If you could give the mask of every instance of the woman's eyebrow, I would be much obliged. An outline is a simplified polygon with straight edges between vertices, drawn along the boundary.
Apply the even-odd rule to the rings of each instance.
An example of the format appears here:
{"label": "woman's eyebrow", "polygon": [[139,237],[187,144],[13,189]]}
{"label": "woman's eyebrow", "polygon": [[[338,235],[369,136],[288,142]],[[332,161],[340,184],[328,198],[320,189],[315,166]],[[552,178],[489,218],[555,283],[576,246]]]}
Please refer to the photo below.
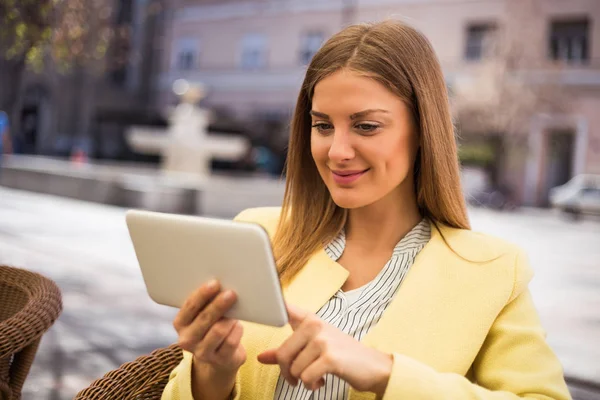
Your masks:
{"label": "woman's eyebrow", "polygon": [[[378,112],[385,113],[389,114],[389,111],[382,109],[368,109],[352,114],[350,117],[351,121],[365,116],[369,114]],[[324,113],[312,110],[311,109],[310,114],[312,116],[325,119],[330,119],[329,115],[328,115]]]}
{"label": "woman's eyebrow", "polygon": [[312,110],[311,109],[310,114],[310,115],[321,118],[326,119],[330,119],[330,117],[326,114]]}
{"label": "woman's eyebrow", "polygon": [[389,114],[389,111],[382,109],[369,109],[355,113],[350,116],[350,119],[353,120],[363,117],[364,117],[369,114],[378,112],[387,113]]}

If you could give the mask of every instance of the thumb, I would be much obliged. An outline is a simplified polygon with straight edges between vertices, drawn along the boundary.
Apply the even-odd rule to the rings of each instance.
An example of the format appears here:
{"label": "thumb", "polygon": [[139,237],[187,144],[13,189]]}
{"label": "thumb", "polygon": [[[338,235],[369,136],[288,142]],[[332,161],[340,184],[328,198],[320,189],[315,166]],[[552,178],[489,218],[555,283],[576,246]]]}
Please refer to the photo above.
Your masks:
{"label": "thumb", "polygon": [[270,349],[260,353],[257,357],[258,361],[263,364],[277,364],[276,351],[275,349]]}

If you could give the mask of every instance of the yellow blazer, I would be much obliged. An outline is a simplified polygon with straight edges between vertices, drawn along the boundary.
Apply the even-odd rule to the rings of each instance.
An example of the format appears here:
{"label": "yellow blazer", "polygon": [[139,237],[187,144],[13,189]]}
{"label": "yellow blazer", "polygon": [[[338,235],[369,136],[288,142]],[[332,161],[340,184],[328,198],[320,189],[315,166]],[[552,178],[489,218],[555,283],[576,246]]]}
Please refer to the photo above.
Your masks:
{"label": "yellow blazer", "polygon": [[[394,356],[393,371],[383,400],[448,399],[570,399],[560,364],[547,343],[527,286],[533,274],[521,249],[497,239],[470,231],[441,226],[439,230],[432,224],[432,238],[417,257],[395,297],[378,322],[363,339],[363,343]],[[261,365],[255,357],[266,349],[278,347],[292,332],[291,327],[275,328],[245,323],[243,341],[248,357],[238,374],[235,391],[235,399],[273,400],[280,367]],[[347,270],[329,258],[324,250],[319,250],[284,290],[285,301],[315,313],[341,288],[348,275]],[[191,354],[184,352],[184,359],[172,373],[161,400],[191,400]],[[262,224],[272,236],[279,217],[280,208],[260,208],[243,211],[236,219]],[[376,399],[373,393],[357,392],[350,389],[349,400]]]}

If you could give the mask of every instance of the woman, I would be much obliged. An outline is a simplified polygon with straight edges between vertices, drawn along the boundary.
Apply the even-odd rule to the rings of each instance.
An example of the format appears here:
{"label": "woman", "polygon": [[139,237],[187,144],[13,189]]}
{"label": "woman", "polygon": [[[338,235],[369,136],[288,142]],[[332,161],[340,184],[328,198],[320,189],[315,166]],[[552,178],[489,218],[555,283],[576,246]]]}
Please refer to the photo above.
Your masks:
{"label": "woman", "polygon": [[282,209],[245,210],[237,219],[261,223],[271,235],[290,316],[290,325],[281,329],[245,324],[222,317],[235,301],[235,293],[221,291],[217,281],[197,289],[173,321],[185,358],[172,374],[162,399],[461,399],[570,398],[559,363],[547,344],[527,287],[532,274],[524,255],[514,246],[496,239],[471,232],[461,191],[454,135],[443,74],[430,44],[420,33],[401,23],[390,21],[373,25],[352,26],[332,37],[312,59],[298,98],[291,133],[285,198]]}

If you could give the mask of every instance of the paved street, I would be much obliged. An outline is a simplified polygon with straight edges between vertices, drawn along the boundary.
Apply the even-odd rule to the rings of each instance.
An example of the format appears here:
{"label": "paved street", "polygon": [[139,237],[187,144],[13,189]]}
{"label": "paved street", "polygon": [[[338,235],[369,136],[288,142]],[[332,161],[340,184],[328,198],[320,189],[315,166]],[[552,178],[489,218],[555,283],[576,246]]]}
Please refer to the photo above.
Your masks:
{"label": "paved street", "polygon": [[[55,280],[62,289],[64,298],[64,312],[53,328],[45,335],[25,390],[24,400],[69,400],[93,380],[123,363],[173,342],[176,338],[171,325],[174,310],[154,304],[147,296],[124,222],[124,209],[0,188],[0,263],[24,267],[41,273]],[[573,223],[546,211],[528,210],[507,214],[475,209],[471,211],[474,228],[520,243],[528,252],[537,275],[531,287],[551,344],[559,356],[568,375],[600,383],[600,270],[600,221],[594,219]],[[269,182],[222,186],[228,188],[206,199],[206,214],[231,217],[244,207],[277,203],[279,187]],[[585,391],[573,390],[574,396],[579,399],[599,398]],[[259,199],[260,193],[270,193],[271,197]]]}

